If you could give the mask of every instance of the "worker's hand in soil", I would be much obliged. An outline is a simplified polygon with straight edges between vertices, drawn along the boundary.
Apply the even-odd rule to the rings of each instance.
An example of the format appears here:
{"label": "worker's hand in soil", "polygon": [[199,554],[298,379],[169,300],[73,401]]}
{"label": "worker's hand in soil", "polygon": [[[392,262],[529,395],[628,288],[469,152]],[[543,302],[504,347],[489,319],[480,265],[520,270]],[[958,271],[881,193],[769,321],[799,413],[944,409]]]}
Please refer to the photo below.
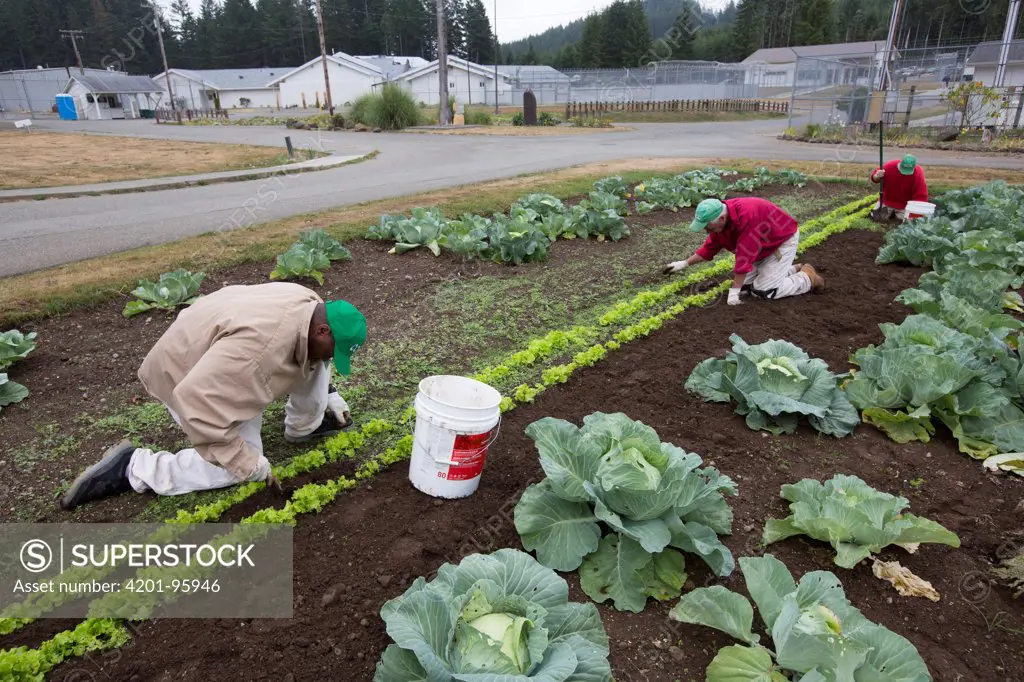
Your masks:
{"label": "worker's hand in soil", "polygon": [[272,475],[267,479],[267,484],[268,488],[274,491],[279,494],[283,494],[284,490],[282,484],[278,478]]}
{"label": "worker's hand in soil", "polygon": [[352,420],[349,407],[344,399],[337,393],[337,392],[333,392],[328,394],[327,407],[327,411],[331,413],[339,424],[344,428],[348,427],[352,424]]}
{"label": "worker's hand in soil", "polygon": [[688,261],[681,261],[675,262],[665,265],[661,273],[665,275],[673,274],[684,271],[688,266]]}
{"label": "worker's hand in soil", "polygon": [[741,305],[742,303],[740,296],[742,290],[737,288],[730,288],[728,296],[728,305],[732,306]]}

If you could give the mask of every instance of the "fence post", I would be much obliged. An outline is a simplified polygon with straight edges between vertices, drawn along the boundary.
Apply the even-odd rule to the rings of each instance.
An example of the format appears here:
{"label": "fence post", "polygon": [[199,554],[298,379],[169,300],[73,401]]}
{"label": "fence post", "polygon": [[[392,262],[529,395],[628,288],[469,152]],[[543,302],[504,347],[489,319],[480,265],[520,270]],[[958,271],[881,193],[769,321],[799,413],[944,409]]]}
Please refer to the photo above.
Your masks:
{"label": "fence post", "polygon": [[1024,88],[1022,88],[1018,94],[1018,105],[1015,117],[1013,128],[1016,129],[1020,127],[1021,119],[1024,112]]}
{"label": "fence post", "polygon": [[570,106],[568,102],[566,105],[566,111],[565,118],[567,121],[570,117]]}
{"label": "fence post", "polygon": [[911,118],[911,114],[913,107],[916,91],[916,85],[912,85],[910,89],[910,93],[906,115],[903,124],[904,129],[908,128]]}

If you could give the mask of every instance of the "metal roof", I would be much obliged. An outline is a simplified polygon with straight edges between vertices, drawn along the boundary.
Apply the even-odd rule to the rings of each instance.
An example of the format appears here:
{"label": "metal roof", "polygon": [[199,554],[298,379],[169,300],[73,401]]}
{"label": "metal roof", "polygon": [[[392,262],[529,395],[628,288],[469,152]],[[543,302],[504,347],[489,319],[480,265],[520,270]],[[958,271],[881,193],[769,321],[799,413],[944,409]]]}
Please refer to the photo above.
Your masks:
{"label": "metal roof", "polygon": [[[569,83],[570,77],[550,66],[526,65],[497,65],[498,73],[509,79],[530,83]],[[494,65],[483,67],[493,72]]]}
{"label": "metal roof", "polygon": [[[262,89],[267,87],[272,81],[292,71],[294,67],[283,67],[238,69],[197,70],[171,69],[171,73],[176,73],[201,83],[215,90]],[[154,79],[163,78],[161,74]]]}
{"label": "metal roof", "polygon": [[71,73],[71,81],[77,81],[87,88],[90,92],[112,94],[135,93],[156,93],[161,92],[161,88],[148,76],[129,75],[114,73],[97,74],[88,72],[84,75],[73,69]]}
{"label": "metal roof", "polygon": [[[449,66],[471,72],[493,80],[494,78],[494,66],[490,67],[490,70],[486,67],[450,54],[447,61]],[[435,60],[410,71],[400,74],[400,78],[410,80],[438,70],[439,66],[439,61]]]}
{"label": "metal roof", "polygon": [[[372,77],[380,77],[385,74],[374,64],[356,58],[342,52],[337,52],[327,55],[327,59],[334,62],[340,66],[352,69]],[[269,82],[268,86],[276,84],[308,68],[315,66],[322,67],[322,57],[318,56],[304,64],[274,78]]]}
{"label": "metal roof", "polygon": [[847,59],[872,58],[877,54],[885,50],[886,41],[869,41],[864,42],[773,48],[762,48],[745,59],[743,63],[765,62],[774,64],[795,62],[798,57]]}
{"label": "metal roof", "polygon": [[415,56],[398,56],[375,55],[371,56],[355,56],[355,58],[371,65],[378,69],[387,77],[391,79],[395,78],[407,72],[419,68],[428,64],[428,60]]}
{"label": "metal roof", "polygon": [[[1002,45],[1002,41],[992,41],[979,44],[968,59],[968,64],[972,65],[985,64],[997,64],[999,60]],[[1010,45],[1009,62],[1013,63],[1024,61],[1024,40],[1014,40]]]}

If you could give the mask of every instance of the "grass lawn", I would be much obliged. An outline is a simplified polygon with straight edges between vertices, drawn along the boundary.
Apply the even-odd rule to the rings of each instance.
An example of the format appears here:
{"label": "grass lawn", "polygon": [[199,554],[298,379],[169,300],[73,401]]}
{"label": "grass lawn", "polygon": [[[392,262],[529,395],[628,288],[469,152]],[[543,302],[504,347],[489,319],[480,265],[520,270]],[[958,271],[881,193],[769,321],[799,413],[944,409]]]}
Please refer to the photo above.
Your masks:
{"label": "grass lawn", "polygon": [[0,154],[5,160],[0,173],[0,189],[18,189],[87,184],[183,175],[274,166],[288,163],[287,155],[283,150],[267,147],[187,142],[59,133],[14,131],[0,133]]}

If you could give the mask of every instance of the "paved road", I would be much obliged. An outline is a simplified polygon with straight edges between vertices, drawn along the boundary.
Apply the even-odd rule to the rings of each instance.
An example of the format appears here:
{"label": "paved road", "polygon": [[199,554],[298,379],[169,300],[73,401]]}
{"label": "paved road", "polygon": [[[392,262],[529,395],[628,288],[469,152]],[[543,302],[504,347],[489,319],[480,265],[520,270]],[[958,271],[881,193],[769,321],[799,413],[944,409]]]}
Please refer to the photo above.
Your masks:
{"label": "paved road", "polygon": [[[635,131],[549,137],[501,137],[398,134],[312,133],[277,128],[156,126],[152,121],[54,122],[40,124],[43,129],[215,142],[232,142],[281,146],[287,131],[297,146],[313,146],[343,154],[363,154],[374,148],[381,150],[380,158],[352,166],[271,179],[132,194],[20,202],[0,204],[0,276],[7,276],[137,247],[339,206],[591,162],[640,157],[703,157],[817,160],[827,163],[858,161],[869,162],[877,152],[867,149],[785,143],[774,139],[785,121],[693,124],[635,124]],[[1023,168],[1024,161],[1013,158],[977,157],[922,150],[919,157],[924,164]]]}

